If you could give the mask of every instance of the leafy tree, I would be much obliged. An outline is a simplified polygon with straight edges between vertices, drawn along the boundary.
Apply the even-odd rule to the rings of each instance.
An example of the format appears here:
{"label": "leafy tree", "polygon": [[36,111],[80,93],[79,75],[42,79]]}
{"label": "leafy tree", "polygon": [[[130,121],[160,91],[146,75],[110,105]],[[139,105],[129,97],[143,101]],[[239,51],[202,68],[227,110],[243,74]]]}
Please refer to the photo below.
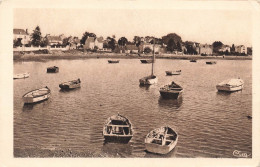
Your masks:
{"label": "leafy tree", "polygon": [[137,36],[134,36],[133,43],[138,47],[141,43],[141,37]]}
{"label": "leafy tree", "polygon": [[173,52],[176,48],[177,50],[177,47],[175,41],[172,39],[171,38],[168,42],[167,47],[167,51]]}
{"label": "leafy tree", "polygon": [[127,38],[123,37],[122,37],[118,40],[118,44],[121,46],[125,46],[126,45],[128,41]]}
{"label": "leafy tree", "polygon": [[224,44],[220,41],[217,41],[213,42],[212,46],[213,44],[213,52],[217,53],[219,50],[223,45]]}
{"label": "leafy tree", "polygon": [[88,37],[92,37],[96,38],[96,34],[87,32],[85,32],[82,37],[80,41],[80,43],[84,45],[86,40],[87,40]]}
{"label": "leafy tree", "polygon": [[147,47],[145,48],[144,49],[144,53],[151,53],[152,51],[152,49],[148,47]]}
{"label": "leafy tree", "polygon": [[40,46],[42,38],[40,28],[38,25],[33,32],[31,36],[32,41],[31,42],[33,46],[38,46],[36,47]]}
{"label": "leafy tree", "polygon": [[22,39],[23,38],[18,38],[15,40],[13,40],[13,46],[15,47],[22,46],[22,41],[21,43]]}
{"label": "leafy tree", "polygon": [[179,43],[182,43],[182,40],[180,36],[175,33],[169,33],[171,34],[167,34],[166,36],[163,36],[161,40],[163,44],[167,45],[170,39],[172,39],[176,45],[179,41]]}
{"label": "leafy tree", "polygon": [[182,48],[180,42],[178,40],[177,45],[177,49],[180,53],[182,50]]}
{"label": "leafy tree", "polygon": [[116,40],[114,38],[108,37],[107,38],[108,44],[107,42],[108,46],[107,47],[113,50],[116,48]]}

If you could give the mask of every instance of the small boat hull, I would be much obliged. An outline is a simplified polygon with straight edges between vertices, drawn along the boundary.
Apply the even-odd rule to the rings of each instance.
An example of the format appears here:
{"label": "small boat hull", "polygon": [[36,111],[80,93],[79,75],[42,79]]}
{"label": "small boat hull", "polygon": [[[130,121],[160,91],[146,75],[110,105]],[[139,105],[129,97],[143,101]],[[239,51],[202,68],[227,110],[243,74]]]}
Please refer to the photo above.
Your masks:
{"label": "small boat hull", "polygon": [[139,80],[140,85],[152,85],[157,83],[158,81],[158,79],[155,75],[154,77],[148,76],[149,77],[145,77]]}
{"label": "small boat hull", "polygon": [[181,73],[181,71],[166,71],[166,75],[180,75]]}
{"label": "small boat hull", "polygon": [[145,143],[145,147],[148,152],[159,154],[166,154],[170,152],[173,148],[175,148],[178,138],[176,141],[169,145],[165,145],[163,146],[151,143]]}
{"label": "small boat hull", "polygon": [[[162,128],[155,129],[148,133],[145,139],[145,147],[148,152],[159,154],[166,154],[173,150],[177,144],[178,140],[178,135],[172,128],[168,127],[160,127]],[[167,129],[169,130],[164,130],[162,129]]]}
{"label": "small boat hull", "polygon": [[218,91],[232,92],[239,91],[243,89],[243,85],[238,86],[234,87],[230,86],[217,85],[216,87]]}
{"label": "small boat hull", "polygon": [[28,78],[30,74],[28,73],[25,73],[21,74],[15,74],[13,77],[13,79],[23,79]]}
{"label": "small boat hull", "polygon": [[[27,93],[23,96],[23,102],[26,104],[31,104],[41,102],[46,100],[49,99],[51,93],[49,89],[47,88],[41,88],[43,89],[39,89],[31,91]],[[45,92],[41,94],[37,94],[37,90],[38,91],[41,90]]]}
{"label": "small boat hull", "polygon": [[226,80],[222,82],[217,85],[216,86],[216,87],[218,91],[233,92],[242,90],[244,85],[244,81],[241,79],[228,79],[230,80]]}
{"label": "small boat hull", "polygon": [[119,60],[108,60],[108,63],[119,63]]}
{"label": "small boat hull", "polygon": [[59,84],[59,87],[62,89],[73,89],[80,88],[80,82],[79,84],[75,84],[71,85],[67,84]]}
{"label": "small boat hull", "polygon": [[209,61],[211,62],[206,62],[206,64],[213,65],[211,64],[216,64],[216,62],[214,61]]}
{"label": "small boat hull", "polygon": [[59,67],[54,66],[52,67],[48,67],[47,69],[47,73],[55,73],[59,72]]}
{"label": "small boat hull", "polygon": [[110,142],[121,143],[127,143],[131,140],[132,136],[132,135],[127,136],[123,135],[114,135],[112,136],[108,135],[104,135],[104,138],[106,142]]}
{"label": "small boat hull", "polygon": [[127,118],[121,115],[117,114],[112,116],[107,119],[105,124],[103,128],[103,135],[106,143],[107,142],[113,142],[128,143],[131,139],[133,135],[133,133],[131,123]]}
{"label": "small boat hull", "polygon": [[182,92],[184,91],[168,91],[160,90],[160,96],[161,94],[162,98],[169,99],[177,99],[182,96]]}
{"label": "small boat hull", "polygon": [[153,62],[153,60],[141,60],[140,59],[141,63],[145,64],[149,64]]}
{"label": "small boat hull", "polygon": [[198,61],[193,59],[191,60],[189,61],[191,62],[196,62]]}

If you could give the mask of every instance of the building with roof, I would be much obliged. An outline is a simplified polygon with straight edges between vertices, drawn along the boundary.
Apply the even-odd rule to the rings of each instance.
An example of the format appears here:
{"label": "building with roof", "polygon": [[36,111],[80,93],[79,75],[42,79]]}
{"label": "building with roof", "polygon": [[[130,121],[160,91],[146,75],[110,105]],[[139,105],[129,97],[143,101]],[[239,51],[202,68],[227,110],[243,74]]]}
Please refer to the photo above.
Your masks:
{"label": "building with roof", "polygon": [[212,45],[206,44],[200,44],[199,47],[199,54],[212,55],[213,51],[213,49]]}
{"label": "building with roof", "polygon": [[235,52],[240,53],[248,54],[247,53],[247,47],[243,45],[237,45],[239,46],[235,46]]}
{"label": "building with roof", "polygon": [[53,36],[47,35],[47,40],[48,38],[49,45],[53,46],[54,45],[61,45],[63,42],[62,38],[60,37],[62,36]]}
{"label": "building with roof", "polygon": [[24,30],[25,29],[13,29],[13,40],[21,40],[21,43],[24,45],[29,43],[30,41],[30,36],[28,32],[28,29]]}
{"label": "building with roof", "polygon": [[217,51],[222,52],[230,52],[231,47],[228,45],[224,45]]}
{"label": "building with roof", "polygon": [[127,44],[126,47],[125,52],[128,53],[138,53],[139,52],[139,48],[134,44]]}
{"label": "building with roof", "polygon": [[92,50],[96,47],[97,49],[102,50],[103,48],[103,37],[96,38],[94,37],[88,37],[85,42],[84,49],[88,49]]}

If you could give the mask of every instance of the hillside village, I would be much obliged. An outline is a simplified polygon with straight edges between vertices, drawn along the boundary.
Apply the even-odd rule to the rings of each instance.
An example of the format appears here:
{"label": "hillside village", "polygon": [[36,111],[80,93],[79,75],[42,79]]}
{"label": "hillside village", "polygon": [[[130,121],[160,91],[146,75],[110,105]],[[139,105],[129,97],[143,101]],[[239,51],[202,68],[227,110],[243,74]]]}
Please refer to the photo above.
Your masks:
{"label": "hillside village", "polygon": [[232,55],[243,56],[252,55],[252,47],[248,47],[244,45],[237,45],[233,44],[232,46],[226,45],[219,41],[216,41],[211,44],[204,44],[192,41],[182,41],[181,37],[175,33],[171,33],[166,35],[161,38],[149,37],[151,36],[141,37],[135,36],[133,40],[127,39],[124,37],[119,38],[119,40],[115,40],[115,36],[111,37],[104,38],[93,33],[85,32],[81,39],[78,37],[73,37],[71,36],[67,37],[63,34],[58,35],[58,36],[47,34],[42,38],[39,26],[38,25],[32,33],[28,32],[28,29],[13,29],[13,51],[23,52],[30,51],[44,50],[51,51],[59,50],[63,51],[72,50],[81,50],[89,52],[103,52],[118,53],[137,54],[141,54],[145,53],[148,54],[152,52],[153,48],[156,54],[161,54],[165,53],[187,55],[199,55],[203,56],[210,55]]}

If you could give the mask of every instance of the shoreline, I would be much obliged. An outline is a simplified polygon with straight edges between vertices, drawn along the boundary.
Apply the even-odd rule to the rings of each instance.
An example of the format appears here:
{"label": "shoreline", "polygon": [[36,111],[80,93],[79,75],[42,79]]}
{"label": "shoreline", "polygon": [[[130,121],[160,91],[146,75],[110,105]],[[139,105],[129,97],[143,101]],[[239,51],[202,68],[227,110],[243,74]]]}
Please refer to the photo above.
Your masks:
{"label": "shoreline", "polygon": [[[152,54],[142,54],[140,55],[136,54],[116,53],[95,53],[89,52],[75,51],[73,52],[68,51],[64,52],[54,52],[51,54],[44,54],[24,53],[26,54],[14,53],[13,56],[13,60],[14,62],[27,61],[39,61],[58,60],[62,59],[69,60],[83,59],[87,59],[96,58],[94,59],[101,58],[122,59],[150,59],[152,56]],[[220,60],[218,59],[225,60],[252,60],[252,56],[225,56],[223,59],[223,56],[210,56],[192,55],[162,54],[156,54],[156,59],[181,59],[186,60],[197,59],[195,60],[204,59],[213,59]]]}

